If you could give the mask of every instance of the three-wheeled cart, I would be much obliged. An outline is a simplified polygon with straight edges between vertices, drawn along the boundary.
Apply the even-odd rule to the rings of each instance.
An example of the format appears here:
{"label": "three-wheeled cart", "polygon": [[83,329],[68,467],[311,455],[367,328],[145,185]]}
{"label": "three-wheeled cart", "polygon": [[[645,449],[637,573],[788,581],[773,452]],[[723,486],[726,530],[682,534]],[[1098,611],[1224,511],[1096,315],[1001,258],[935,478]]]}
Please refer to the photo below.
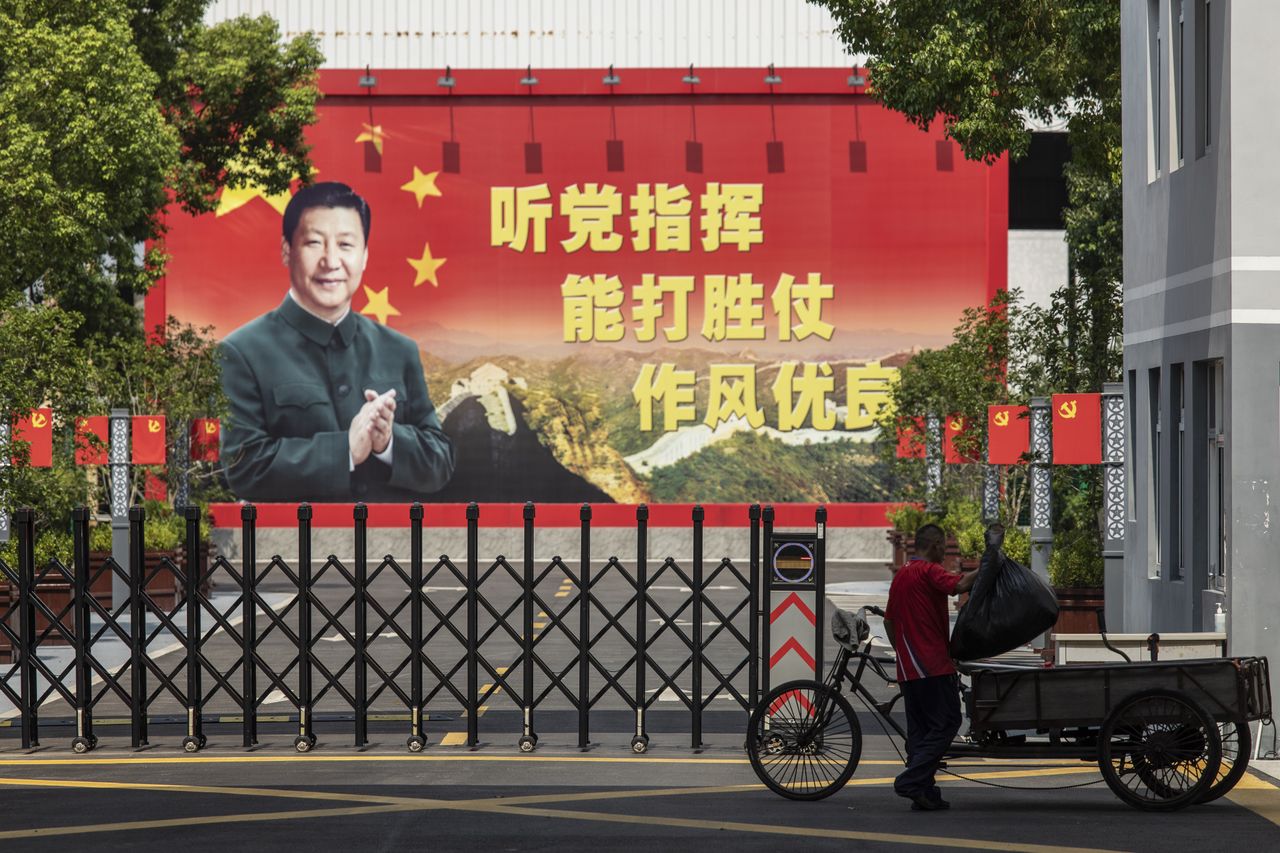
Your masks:
{"label": "three-wheeled cart", "polygon": [[[951,746],[946,756],[1019,759],[1076,759],[1097,763],[1105,782],[1120,799],[1142,810],[1173,810],[1215,799],[1230,791],[1247,769],[1251,741],[1250,722],[1271,718],[1269,671],[1266,657],[1233,658],[1063,666],[1047,668],[985,664],[960,666],[971,683],[962,693],[970,729]],[[905,740],[907,734],[890,713],[901,693],[879,702],[861,680],[869,669],[887,685],[897,685],[884,666],[892,662],[874,657],[866,630],[849,637],[837,636],[842,646],[826,681],[793,681],[773,688],[750,717],[747,747],[753,769],[768,787],[786,798],[816,800],[837,792],[855,772],[862,750],[862,732],[844,687],[878,715]],[[877,607],[863,609],[882,615]]]}

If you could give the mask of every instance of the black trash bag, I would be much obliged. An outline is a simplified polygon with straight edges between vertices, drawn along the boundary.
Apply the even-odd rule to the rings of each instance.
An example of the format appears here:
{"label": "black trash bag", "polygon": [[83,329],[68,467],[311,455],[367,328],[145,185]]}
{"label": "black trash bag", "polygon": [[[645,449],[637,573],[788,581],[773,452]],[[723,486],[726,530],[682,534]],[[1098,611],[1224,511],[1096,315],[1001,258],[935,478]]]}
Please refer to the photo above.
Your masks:
{"label": "black trash bag", "polygon": [[1046,581],[1024,566],[1004,554],[998,539],[989,538],[969,599],[960,612],[950,639],[949,649],[952,659],[967,661],[991,657],[1011,651],[1041,635],[1056,623],[1058,610],[1056,594]]}

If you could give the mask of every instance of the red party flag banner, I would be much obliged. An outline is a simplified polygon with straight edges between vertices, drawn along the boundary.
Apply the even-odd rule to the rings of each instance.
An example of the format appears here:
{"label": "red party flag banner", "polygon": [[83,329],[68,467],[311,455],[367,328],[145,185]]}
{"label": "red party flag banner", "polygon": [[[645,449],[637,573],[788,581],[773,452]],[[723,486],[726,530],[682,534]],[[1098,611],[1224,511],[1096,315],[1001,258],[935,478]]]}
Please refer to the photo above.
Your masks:
{"label": "red party flag banner", "polygon": [[32,467],[52,467],[52,410],[48,408],[32,409],[29,415],[16,421],[13,432],[13,440],[28,443],[28,464]]}
{"label": "red party flag banner", "polygon": [[1078,394],[1056,394],[1052,396],[1052,460],[1054,464],[1100,464],[1102,460],[1101,445],[1101,405],[1100,394],[1094,393]]}
{"label": "red party flag banner", "polygon": [[962,453],[955,444],[956,440],[967,434],[969,430],[969,424],[963,416],[953,413],[944,419],[943,426],[944,461],[949,464],[973,462],[977,460]]}
{"label": "red party flag banner", "polygon": [[901,427],[898,431],[896,454],[896,458],[904,459],[909,458],[925,458],[926,452],[924,418],[915,418],[912,425]]}
{"label": "red party flag banner", "polygon": [[132,460],[134,465],[166,464],[165,438],[165,415],[136,415],[131,418]]}
{"label": "red party flag banner", "polygon": [[100,465],[108,463],[109,420],[107,416],[93,416],[89,417],[76,417],[75,422],[75,453],[74,457],[76,465]]}
{"label": "red party flag banner", "polygon": [[192,420],[190,431],[190,457],[192,461],[215,461],[219,460],[220,442],[220,421],[215,418],[197,418]]}
{"label": "red party flag banner", "polygon": [[988,407],[988,463],[1004,465],[1019,464],[1029,448],[1029,420],[1027,406],[996,405]]}

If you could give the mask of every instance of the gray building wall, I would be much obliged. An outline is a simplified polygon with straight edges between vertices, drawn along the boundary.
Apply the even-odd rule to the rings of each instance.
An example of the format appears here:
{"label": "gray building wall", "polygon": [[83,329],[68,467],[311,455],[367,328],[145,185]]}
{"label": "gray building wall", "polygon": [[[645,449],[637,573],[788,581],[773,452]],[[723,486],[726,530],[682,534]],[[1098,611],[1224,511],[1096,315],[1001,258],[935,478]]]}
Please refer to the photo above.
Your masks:
{"label": "gray building wall", "polygon": [[1272,40],[1280,28],[1280,3],[1215,0],[1125,0],[1122,9],[1124,236],[1124,355],[1129,424],[1130,488],[1124,570],[1107,578],[1108,623],[1134,632],[1211,629],[1217,604],[1227,613],[1231,653],[1280,655],[1280,577],[1273,531],[1280,480],[1280,232],[1275,213],[1280,192],[1280,170],[1272,149],[1280,127],[1280,90],[1274,84]]}

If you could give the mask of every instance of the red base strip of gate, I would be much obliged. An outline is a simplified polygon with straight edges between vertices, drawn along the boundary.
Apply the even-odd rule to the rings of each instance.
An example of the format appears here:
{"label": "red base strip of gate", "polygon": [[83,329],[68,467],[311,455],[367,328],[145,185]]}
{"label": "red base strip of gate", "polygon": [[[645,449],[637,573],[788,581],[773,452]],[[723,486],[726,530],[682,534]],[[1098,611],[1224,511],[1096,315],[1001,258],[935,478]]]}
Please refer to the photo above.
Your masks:
{"label": "red base strip of gate", "polygon": [[[901,505],[892,503],[857,503],[828,505],[828,526],[834,528],[882,528],[890,526],[886,518],[887,512]],[[637,507],[632,504],[592,504],[592,527],[635,527]],[[580,527],[580,504],[548,503],[536,505],[538,527]],[[480,522],[483,527],[522,527],[524,503],[480,504]],[[704,525],[710,527],[747,527],[749,523],[748,504],[706,504]],[[429,527],[466,527],[466,503],[425,503],[425,524]],[[257,528],[295,527],[297,523],[297,503],[257,503]],[[410,504],[368,504],[368,527],[397,528],[408,525]],[[353,504],[346,503],[313,504],[312,528],[351,527]],[[649,527],[688,526],[693,504],[649,504]],[[775,504],[775,526],[811,528],[817,504],[793,504]],[[242,503],[214,503],[209,506],[215,527],[240,528]]]}

